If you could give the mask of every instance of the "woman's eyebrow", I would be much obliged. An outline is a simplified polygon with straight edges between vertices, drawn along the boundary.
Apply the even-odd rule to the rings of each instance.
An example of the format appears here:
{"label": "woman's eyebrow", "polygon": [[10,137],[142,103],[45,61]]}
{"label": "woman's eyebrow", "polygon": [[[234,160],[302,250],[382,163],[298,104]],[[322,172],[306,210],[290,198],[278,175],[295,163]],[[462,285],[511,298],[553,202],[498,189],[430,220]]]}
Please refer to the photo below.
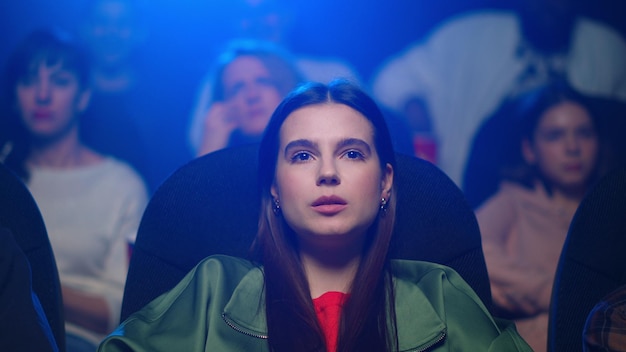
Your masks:
{"label": "woman's eyebrow", "polygon": [[299,148],[310,148],[317,149],[317,144],[309,140],[305,139],[298,139],[288,143],[285,147],[284,152],[285,150],[285,155],[287,155],[287,153],[290,149]]}
{"label": "woman's eyebrow", "polygon": [[59,69],[51,72],[50,71],[50,76],[56,77],[57,76],[73,76],[75,75],[73,71],[65,69]]}
{"label": "woman's eyebrow", "polygon": [[[362,149],[366,154],[371,154],[371,148],[369,144],[362,139],[354,138],[346,138],[339,141],[337,145],[337,149],[342,149],[348,147],[358,147]],[[303,148],[318,149],[318,144],[306,139],[299,139],[289,142],[285,147],[285,155],[287,155],[288,151],[295,148]]]}
{"label": "woman's eyebrow", "polygon": [[371,154],[371,149],[369,144],[363,140],[362,139],[354,138],[345,138],[347,139],[342,139],[338,144],[338,148],[340,149],[348,147],[359,147],[363,149],[365,153]]}

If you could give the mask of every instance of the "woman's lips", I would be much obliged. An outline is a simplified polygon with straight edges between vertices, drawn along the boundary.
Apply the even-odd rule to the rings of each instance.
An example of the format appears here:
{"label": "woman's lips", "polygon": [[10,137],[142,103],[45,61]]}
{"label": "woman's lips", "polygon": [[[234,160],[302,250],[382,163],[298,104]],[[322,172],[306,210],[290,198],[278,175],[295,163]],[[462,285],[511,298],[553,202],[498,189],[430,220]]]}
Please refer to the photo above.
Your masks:
{"label": "woman's lips", "polygon": [[36,119],[47,119],[51,117],[52,116],[52,112],[47,110],[37,110],[33,113],[33,117]]}
{"label": "woman's lips", "polygon": [[248,115],[250,119],[253,119],[266,118],[266,117],[271,115],[271,113],[268,114],[265,110],[266,109],[254,109],[250,111],[249,111]]}
{"label": "woman's lips", "polygon": [[578,172],[582,170],[582,164],[571,164],[565,166],[565,170],[569,172]]}
{"label": "woman's lips", "polygon": [[315,211],[324,215],[333,215],[338,213],[345,209],[348,206],[345,200],[337,196],[324,196],[315,200],[311,205]]}

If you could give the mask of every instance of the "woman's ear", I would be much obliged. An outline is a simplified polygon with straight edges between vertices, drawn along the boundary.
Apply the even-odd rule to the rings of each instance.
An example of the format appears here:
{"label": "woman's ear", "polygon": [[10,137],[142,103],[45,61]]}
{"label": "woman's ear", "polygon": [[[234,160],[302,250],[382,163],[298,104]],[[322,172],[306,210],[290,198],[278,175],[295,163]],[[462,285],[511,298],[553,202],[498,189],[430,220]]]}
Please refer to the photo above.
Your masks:
{"label": "woman's ear", "polygon": [[89,105],[91,97],[91,90],[89,89],[84,89],[80,94],[78,98],[77,105],[77,110],[79,113],[83,113],[87,108]]}
{"label": "woman's ear", "polygon": [[381,198],[383,198],[388,199],[390,196],[393,183],[394,176],[394,172],[393,168],[391,164],[387,163],[383,172],[381,183]]}
{"label": "woman's ear", "polygon": [[531,165],[535,164],[536,160],[536,154],[533,147],[531,143],[528,139],[527,140],[526,138],[522,140],[521,149],[522,155],[524,159],[527,164]]}
{"label": "woman's ear", "polygon": [[270,189],[271,196],[275,199],[279,199],[279,196],[276,184],[274,183],[272,183],[272,185]]}

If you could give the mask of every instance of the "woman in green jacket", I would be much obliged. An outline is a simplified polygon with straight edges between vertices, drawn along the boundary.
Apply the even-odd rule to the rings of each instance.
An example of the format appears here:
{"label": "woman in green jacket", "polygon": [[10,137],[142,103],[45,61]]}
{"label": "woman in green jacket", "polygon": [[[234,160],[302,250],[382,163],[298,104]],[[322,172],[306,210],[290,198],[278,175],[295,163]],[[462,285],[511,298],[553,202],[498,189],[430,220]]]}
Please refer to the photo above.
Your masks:
{"label": "woman in green jacket", "polygon": [[258,234],[252,247],[255,261],[216,255],[205,259],[173,289],[130,317],[100,345],[100,351],[459,351],[531,351],[511,323],[494,320],[472,289],[451,268],[424,262],[388,260],[388,250],[395,219],[394,153],[384,118],[372,99],[352,84],[340,81],[329,84],[307,84],[292,92],[276,109],[266,129],[259,151],[259,176],[262,198]]}

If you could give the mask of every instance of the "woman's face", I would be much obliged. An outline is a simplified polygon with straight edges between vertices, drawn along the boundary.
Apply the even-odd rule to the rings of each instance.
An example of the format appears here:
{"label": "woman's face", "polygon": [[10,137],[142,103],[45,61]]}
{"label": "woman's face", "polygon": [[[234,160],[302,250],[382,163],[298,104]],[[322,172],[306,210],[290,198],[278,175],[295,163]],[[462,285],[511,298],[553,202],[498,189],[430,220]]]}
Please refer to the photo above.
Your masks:
{"label": "woman's face", "polygon": [[296,233],[302,243],[320,243],[324,245],[354,243],[362,238],[377,216],[382,198],[388,198],[393,180],[393,170],[390,164],[382,171],[374,141],[374,127],[362,114],[343,104],[330,103],[304,107],[292,112],[280,128],[280,138],[274,184],[271,189],[272,196],[279,201],[285,220]]}
{"label": "woman's face", "polygon": [[89,92],[81,89],[76,74],[64,68],[61,63],[49,67],[44,63],[40,63],[25,77],[19,80],[16,88],[17,106],[20,117],[27,128],[35,137],[52,138],[62,135],[76,126],[79,114],[86,108],[89,100]]}
{"label": "woman's face", "polygon": [[524,141],[523,146],[523,153],[527,163],[536,165],[545,178],[554,186],[566,189],[584,187],[595,167],[598,153],[598,137],[592,119],[586,109],[578,104],[571,102],[565,102],[548,109],[540,119],[534,134],[534,142]]}
{"label": "woman's face", "polygon": [[258,58],[251,56],[241,56],[232,61],[224,70],[222,77],[225,99],[229,106],[231,118],[235,120],[240,130],[246,135],[260,135],[264,130],[273,112],[280,102],[282,98],[274,84],[275,77],[273,78],[268,70]]}

